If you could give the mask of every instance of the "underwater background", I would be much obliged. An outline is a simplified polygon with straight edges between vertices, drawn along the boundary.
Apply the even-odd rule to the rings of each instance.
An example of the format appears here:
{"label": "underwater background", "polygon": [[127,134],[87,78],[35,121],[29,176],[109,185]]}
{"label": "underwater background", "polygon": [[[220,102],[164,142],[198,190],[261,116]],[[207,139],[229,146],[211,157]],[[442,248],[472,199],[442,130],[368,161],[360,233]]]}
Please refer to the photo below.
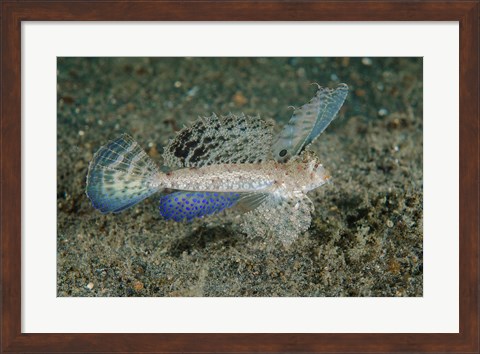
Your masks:
{"label": "underwater background", "polygon": [[[422,58],[57,58],[57,296],[423,296],[423,113]],[[310,148],[317,153],[334,182],[308,193],[315,206],[311,227],[287,248],[274,239],[253,239],[242,234],[236,219],[222,213],[213,217],[178,223],[163,220],[158,212],[158,194],[119,214],[103,215],[92,207],[85,193],[85,182],[89,162],[97,149],[123,133],[131,135],[160,166],[163,146],[185,125],[189,126],[200,115],[243,113],[275,121],[277,132],[288,121],[292,113],[290,106],[301,106],[312,98],[316,90],[314,83],[333,88],[343,81],[349,86],[350,92],[339,115]]]}

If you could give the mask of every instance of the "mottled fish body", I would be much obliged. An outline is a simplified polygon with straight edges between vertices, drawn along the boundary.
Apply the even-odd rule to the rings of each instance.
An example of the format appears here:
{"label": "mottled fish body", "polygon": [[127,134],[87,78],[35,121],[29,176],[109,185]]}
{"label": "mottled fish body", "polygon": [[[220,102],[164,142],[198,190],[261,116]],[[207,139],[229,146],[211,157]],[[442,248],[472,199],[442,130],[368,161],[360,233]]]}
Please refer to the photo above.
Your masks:
{"label": "mottled fish body", "polygon": [[274,193],[307,192],[320,186],[328,180],[328,176],[322,165],[313,158],[309,161],[303,161],[291,160],[284,164],[273,161],[269,161],[262,163],[236,164],[227,164],[211,165],[198,168],[189,168],[176,170],[165,174],[159,174],[155,182],[156,186],[171,189],[191,191],[234,192],[244,193],[255,192]]}
{"label": "mottled fish body", "polygon": [[344,83],[334,90],[318,87],[315,97],[306,104],[295,110],[291,119],[278,136],[274,138],[272,127],[257,116],[236,115],[201,117],[191,127],[182,129],[165,147],[163,157],[165,165],[170,168],[169,172],[163,173],[136,142],[129,136],[125,134],[103,146],[95,154],[89,167],[86,192],[94,207],[104,213],[123,211],[155,193],[165,189],[177,191],[161,196],[159,208],[161,214],[165,219],[179,221],[204,217],[229,208],[234,208],[244,213],[242,228],[245,233],[254,236],[276,235],[281,242],[288,245],[310,226],[313,205],[306,193],[323,185],[330,178],[314,153],[306,149],[325,129],[336,116],[346,97],[348,89]]}

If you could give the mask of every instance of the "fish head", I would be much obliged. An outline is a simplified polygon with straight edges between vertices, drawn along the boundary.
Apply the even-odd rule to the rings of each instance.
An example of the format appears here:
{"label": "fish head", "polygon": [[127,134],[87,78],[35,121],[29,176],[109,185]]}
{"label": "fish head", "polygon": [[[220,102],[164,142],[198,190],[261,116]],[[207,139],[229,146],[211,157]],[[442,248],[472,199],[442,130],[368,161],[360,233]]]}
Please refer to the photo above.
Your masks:
{"label": "fish head", "polygon": [[330,179],[330,175],[324,167],[318,158],[312,151],[306,151],[292,161],[292,164],[297,164],[304,167],[300,168],[304,171],[302,181],[303,179],[302,187],[303,191],[307,192],[314,189],[319,187],[324,184]]}
{"label": "fish head", "polygon": [[310,183],[306,187],[307,191],[317,188],[326,183],[330,180],[331,176],[321,163],[317,159],[308,163],[308,170],[310,173]]}

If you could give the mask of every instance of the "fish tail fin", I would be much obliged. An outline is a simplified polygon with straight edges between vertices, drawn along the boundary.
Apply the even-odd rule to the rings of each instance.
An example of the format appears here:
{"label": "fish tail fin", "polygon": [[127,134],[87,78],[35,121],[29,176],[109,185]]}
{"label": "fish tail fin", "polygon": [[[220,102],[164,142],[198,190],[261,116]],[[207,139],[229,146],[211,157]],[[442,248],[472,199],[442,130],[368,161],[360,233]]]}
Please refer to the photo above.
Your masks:
{"label": "fish tail fin", "polygon": [[161,173],[154,162],[137,143],[128,134],[125,134],[101,147],[94,155],[89,167],[86,184],[86,193],[91,202],[94,207],[103,213],[117,213],[126,209],[134,205],[160,190],[159,182],[159,177]]}

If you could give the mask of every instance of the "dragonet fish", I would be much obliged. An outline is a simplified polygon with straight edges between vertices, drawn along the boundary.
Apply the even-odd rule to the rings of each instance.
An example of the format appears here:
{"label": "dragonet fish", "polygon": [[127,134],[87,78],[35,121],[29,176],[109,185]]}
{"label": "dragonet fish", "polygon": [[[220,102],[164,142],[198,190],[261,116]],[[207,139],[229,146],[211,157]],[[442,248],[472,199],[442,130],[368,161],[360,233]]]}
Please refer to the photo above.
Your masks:
{"label": "dragonet fish", "polygon": [[190,220],[214,214],[229,208],[242,213],[241,224],[242,231],[251,236],[275,235],[284,245],[288,245],[309,228],[314,207],[306,193],[325,184],[331,178],[316,155],[307,149],[333,120],[346,99],[348,86],[341,83],[335,90],[318,86],[315,96],[309,102],[294,110],[291,118],[279,134],[274,137],[272,125],[257,116],[236,115],[201,117],[190,127],[183,128],[164,148],[163,161],[169,172],[162,172],[156,164],[130,135],[124,134],[101,147],[94,155],[89,167],[86,185],[86,193],[95,208],[104,213],[118,213],[134,205],[155,193],[166,190],[171,193],[160,195],[159,210],[164,219],[177,221]]}

